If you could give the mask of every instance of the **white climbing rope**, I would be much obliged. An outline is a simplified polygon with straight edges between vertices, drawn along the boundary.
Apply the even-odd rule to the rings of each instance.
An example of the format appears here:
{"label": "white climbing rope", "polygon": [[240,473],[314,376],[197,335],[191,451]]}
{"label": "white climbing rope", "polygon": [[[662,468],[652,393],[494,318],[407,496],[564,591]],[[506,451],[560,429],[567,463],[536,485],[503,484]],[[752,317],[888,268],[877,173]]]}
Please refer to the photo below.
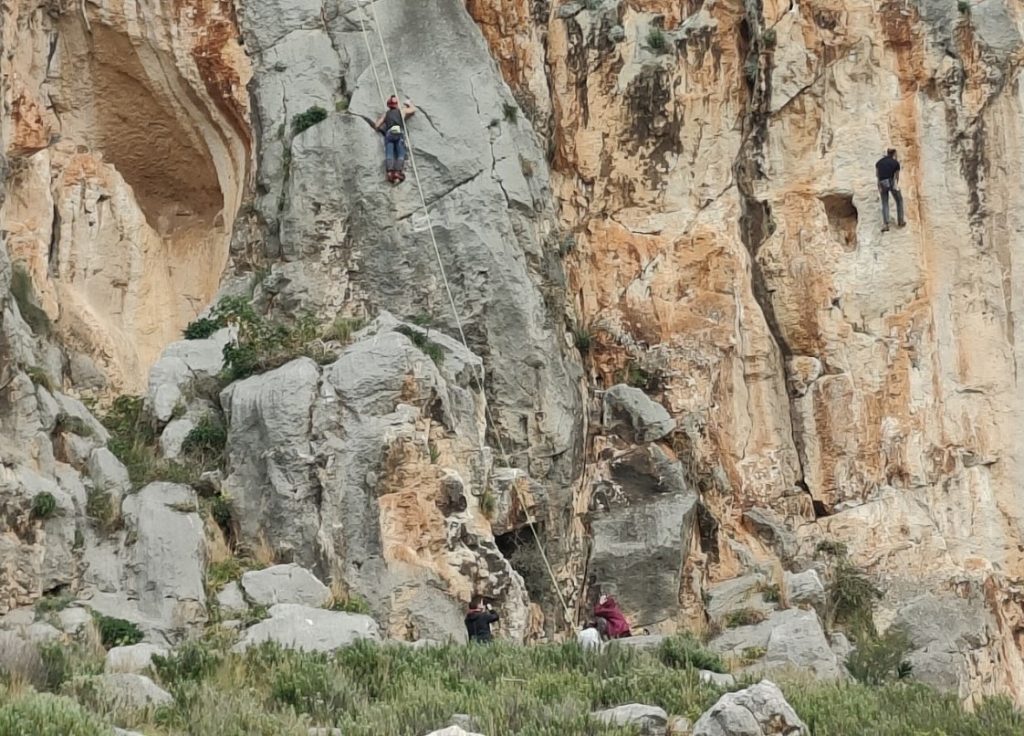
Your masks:
{"label": "white climbing rope", "polygon": [[[434,231],[433,224],[418,171],[412,139],[405,121],[396,81],[390,62],[376,10],[375,0],[370,0],[369,4],[383,57],[394,95],[399,101],[399,110],[403,120],[403,128],[407,144],[408,154],[431,242],[450,306],[454,317],[461,341],[468,352],[472,352],[469,347],[452,290],[449,283]],[[543,563],[562,608],[568,626],[573,626],[571,610],[567,604],[535,527],[534,521],[518,491],[514,477],[511,486],[527,517],[527,524],[530,529]],[[501,454],[506,467],[512,467],[509,456],[505,448],[486,397],[482,372],[482,363],[479,367],[474,364],[473,376],[484,402],[487,420],[495,429],[495,437]],[[371,61],[373,67],[373,58],[364,24],[363,31]],[[484,448],[484,439],[481,435],[481,454]],[[377,78],[378,89],[381,90],[380,80]],[[359,19],[362,25],[362,14]],[[373,76],[377,77],[376,69]]]}
{"label": "white climbing rope", "polygon": [[[369,37],[366,30],[364,19],[364,13],[360,12],[359,17],[362,34],[367,50],[369,58],[370,67],[373,74],[382,104],[385,99],[382,86],[381,81],[377,72]],[[372,5],[373,0],[370,0],[370,4]],[[360,8],[361,11],[364,9]]]}

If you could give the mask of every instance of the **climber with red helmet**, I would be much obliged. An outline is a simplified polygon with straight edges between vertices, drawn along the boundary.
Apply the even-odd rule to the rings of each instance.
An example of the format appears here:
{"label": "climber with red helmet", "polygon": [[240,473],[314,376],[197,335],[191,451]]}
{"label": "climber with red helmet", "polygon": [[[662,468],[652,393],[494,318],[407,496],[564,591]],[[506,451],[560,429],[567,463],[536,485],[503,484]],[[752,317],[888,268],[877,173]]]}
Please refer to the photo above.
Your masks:
{"label": "climber with red helmet", "polygon": [[398,97],[393,95],[387,101],[387,110],[376,121],[374,128],[385,137],[385,153],[388,182],[398,183],[405,180],[404,169],[406,153],[404,126],[405,119],[414,114],[417,110],[410,100],[406,100],[403,106],[400,106]]}

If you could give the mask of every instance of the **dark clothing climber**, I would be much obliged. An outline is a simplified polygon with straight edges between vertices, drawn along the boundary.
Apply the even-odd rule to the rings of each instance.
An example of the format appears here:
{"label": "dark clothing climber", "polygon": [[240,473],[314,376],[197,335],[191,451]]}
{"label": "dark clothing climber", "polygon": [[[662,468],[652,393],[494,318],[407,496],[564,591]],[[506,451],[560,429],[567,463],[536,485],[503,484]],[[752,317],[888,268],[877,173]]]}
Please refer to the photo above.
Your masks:
{"label": "dark clothing climber", "polygon": [[414,114],[416,110],[410,100],[406,100],[404,106],[400,108],[397,96],[391,96],[387,102],[387,111],[379,117],[374,126],[385,138],[385,153],[387,177],[389,182],[398,183],[405,180],[404,169],[406,154],[404,123],[405,119]]}
{"label": "dark clothing climber", "polygon": [[876,163],[876,174],[882,206],[883,226],[882,231],[886,233],[889,229],[889,196],[892,195],[896,203],[897,211],[897,223],[900,228],[906,226],[902,196],[898,186],[900,165],[896,157],[896,149],[888,149],[887,154]]}
{"label": "dark clothing climber", "polygon": [[499,620],[498,614],[494,613],[490,605],[484,606],[482,599],[476,598],[473,602],[465,617],[465,623],[469,641],[486,643],[492,641],[491,625]]}

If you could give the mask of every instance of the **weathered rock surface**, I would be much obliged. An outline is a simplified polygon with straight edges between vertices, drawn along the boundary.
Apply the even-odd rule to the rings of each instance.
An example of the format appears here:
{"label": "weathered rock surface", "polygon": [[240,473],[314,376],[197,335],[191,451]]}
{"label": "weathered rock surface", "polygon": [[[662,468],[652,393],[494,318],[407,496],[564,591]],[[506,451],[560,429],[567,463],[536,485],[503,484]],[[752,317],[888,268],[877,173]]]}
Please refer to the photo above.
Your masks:
{"label": "weathered rock surface", "polygon": [[143,675],[126,673],[116,673],[112,674],[104,674],[76,680],[74,684],[82,683],[88,685],[96,698],[111,709],[138,710],[153,708],[173,702],[173,697],[157,685],[149,678]]}
{"label": "weathered rock surface", "polygon": [[783,694],[775,684],[763,679],[757,684],[740,691],[723,695],[712,708],[703,714],[693,726],[692,736],[809,736],[809,730],[785,699]]}
{"label": "weathered rock surface", "polygon": [[640,389],[620,384],[609,388],[604,395],[604,426],[606,431],[617,434],[630,443],[641,444],[661,439],[670,433],[675,429],[675,423],[667,411],[659,404],[653,401]]}
{"label": "weathered rock surface", "polygon": [[628,704],[609,709],[596,712],[591,715],[594,719],[610,725],[625,726],[631,726],[646,736],[664,736],[666,732],[668,717],[667,713],[659,707],[639,704]]}
{"label": "weathered rock surface", "polygon": [[146,643],[134,644],[136,645],[113,647],[108,651],[104,664],[104,672],[109,673],[127,673],[140,674],[150,666],[154,655],[167,656],[169,651],[165,648]]}
{"label": "weathered rock surface", "polygon": [[217,603],[222,612],[229,614],[233,613],[244,612],[249,607],[243,595],[242,589],[237,582],[231,581],[224,588],[217,593],[216,597]]}
{"label": "weathered rock surface", "polygon": [[761,623],[728,629],[710,642],[710,648],[714,651],[741,659],[752,650],[764,651],[763,657],[748,667],[754,671],[792,670],[813,674],[817,679],[830,680],[841,677],[841,669],[825,635],[818,617],[813,611],[791,609],[774,613]]}
{"label": "weathered rock surface", "polygon": [[750,574],[709,586],[708,591],[709,601],[706,609],[709,617],[715,621],[722,622],[731,614],[743,611],[753,611],[763,615],[770,613],[774,607],[765,600],[761,591],[767,583],[766,577],[760,574]]}
{"label": "weathered rock surface", "polygon": [[277,604],[270,608],[268,618],[246,629],[242,639],[235,647],[235,651],[243,651],[252,646],[268,641],[273,641],[287,648],[310,651],[324,652],[350,645],[360,640],[380,640],[377,623],[369,616],[331,611],[293,604]]}
{"label": "weathered rock surface", "polygon": [[818,573],[811,568],[800,573],[785,572],[784,577],[786,600],[791,605],[798,605],[805,604],[813,606],[819,606],[824,604],[826,595],[824,586]]}
{"label": "weathered rock surface", "polygon": [[331,598],[330,590],[309,571],[296,564],[271,566],[262,570],[245,572],[241,577],[241,586],[248,598],[258,605],[271,606],[280,603],[296,604],[315,607],[323,607]]}

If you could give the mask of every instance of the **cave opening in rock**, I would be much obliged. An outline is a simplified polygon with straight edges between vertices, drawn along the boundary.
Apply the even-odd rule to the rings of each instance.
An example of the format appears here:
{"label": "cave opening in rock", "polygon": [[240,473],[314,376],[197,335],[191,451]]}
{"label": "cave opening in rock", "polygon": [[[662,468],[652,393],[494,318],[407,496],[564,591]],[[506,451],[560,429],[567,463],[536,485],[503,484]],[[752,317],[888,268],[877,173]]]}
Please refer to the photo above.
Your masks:
{"label": "cave opening in rock", "polygon": [[843,193],[822,194],[819,198],[824,207],[832,237],[847,251],[855,250],[857,245],[858,212],[853,202],[852,195]]}
{"label": "cave opening in rock", "polygon": [[[537,539],[527,526],[495,535],[495,543],[501,554],[508,560],[512,567],[523,579],[527,592],[532,600],[538,600],[549,591],[549,584],[543,560],[537,545]],[[543,522],[535,522],[534,527],[538,536],[543,543],[544,535]]]}

